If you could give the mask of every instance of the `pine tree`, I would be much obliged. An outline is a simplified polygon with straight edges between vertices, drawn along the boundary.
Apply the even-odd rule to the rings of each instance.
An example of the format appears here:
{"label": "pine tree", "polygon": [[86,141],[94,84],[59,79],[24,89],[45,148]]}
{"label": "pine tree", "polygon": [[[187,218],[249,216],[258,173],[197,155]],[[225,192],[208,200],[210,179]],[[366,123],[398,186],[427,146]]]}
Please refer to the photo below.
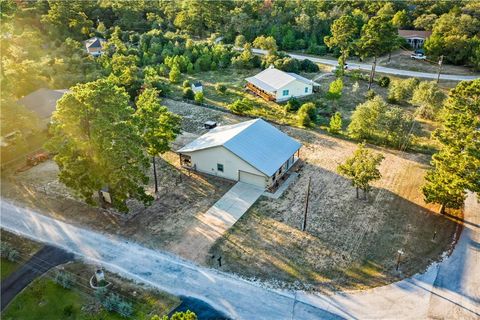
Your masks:
{"label": "pine tree", "polygon": [[426,178],[427,182],[423,189],[426,202],[440,204],[442,213],[448,208],[461,208],[466,195],[466,189],[476,193],[480,192],[480,80],[476,80],[460,82],[450,93],[445,105],[445,110],[442,122],[443,126],[434,132],[434,137],[441,145],[439,152],[434,155],[432,161],[433,168],[428,171]]}
{"label": "pine tree", "polygon": [[180,124],[181,117],[168,111],[168,109],[160,104],[159,93],[156,89],[146,89],[140,94],[136,103],[137,109],[134,116],[134,122],[138,129],[139,133],[143,140],[143,144],[148,154],[152,157],[152,161],[154,172],[155,188],[155,192],[158,193],[158,185],[155,160],[156,156],[170,150],[170,144],[180,132]]}

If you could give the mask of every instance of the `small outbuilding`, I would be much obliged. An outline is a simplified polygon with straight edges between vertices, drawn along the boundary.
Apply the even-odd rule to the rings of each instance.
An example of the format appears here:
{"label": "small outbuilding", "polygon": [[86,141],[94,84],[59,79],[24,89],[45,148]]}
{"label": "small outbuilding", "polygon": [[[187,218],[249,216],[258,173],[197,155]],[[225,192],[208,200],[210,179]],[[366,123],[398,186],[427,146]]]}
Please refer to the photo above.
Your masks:
{"label": "small outbuilding", "polygon": [[271,66],[254,76],[245,79],[247,82],[246,88],[256,94],[268,101],[276,101],[278,102],[285,101],[293,97],[302,97],[307,96],[313,93],[313,88],[314,82],[308,79],[294,73],[290,73],[277,69],[272,64]]}
{"label": "small outbuilding", "polygon": [[404,38],[407,42],[413,49],[417,49],[422,48],[426,40],[426,39],[430,37],[432,33],[431,31],[417,30],[398,30],[398,33],[400,37]]}
{"label": "small outbuilding", "polygon": [[236,181],[240,181],[265,188],[269,188],[279,181],[283,176],[294,164],[298,160],[301,144],[262,119],[256,119],[232,125],[216,127],[177,151],[180,156],[181,165],[189,169]]}
{"label": "small outbuilding", "polygon": [[31,111],[37,115],[41,122],[42,126],[47,127],[50,122],[52,114],[56,109],[56,105],[58,100],[63,97],[63,95],[69,91],[68,89],[64,89],[54,90],[45,88],[41,88],[25,96],[17,101],[17,104],[25,106],[25,108]]}
{"label": "small outbuilding", "polygon": [[203,86],[201,82],[199,81],[195,81],[191,86],[192,91],[195,93],[199,92],[203,92]]}
{"label": "small outbuilding", "polygon": [[105,39],[97,37],[92,37],[84,42],[87,53],[95,57],[99,56],[103,53],[102,51],[102,47],[105,42]]}

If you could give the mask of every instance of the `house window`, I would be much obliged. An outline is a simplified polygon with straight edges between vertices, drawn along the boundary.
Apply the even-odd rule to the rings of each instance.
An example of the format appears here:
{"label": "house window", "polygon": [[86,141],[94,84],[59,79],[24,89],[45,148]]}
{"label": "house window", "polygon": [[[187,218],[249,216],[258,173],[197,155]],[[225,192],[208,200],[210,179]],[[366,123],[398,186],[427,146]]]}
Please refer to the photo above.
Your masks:
{"label": "house window", "polygon": [[225,171],[224,170],[224,168],[223,164],[221,164],[217,163],[217,170],[221,172]]}
{"label": "house window", "polygon": [[282,92],[283,96],[288,96],[289,94],[289,90],[283,90],[283,94]]}
{"label": "house window", "polygon": [[305,93],[308,93],[309,89],[308,87],[305,87]]}

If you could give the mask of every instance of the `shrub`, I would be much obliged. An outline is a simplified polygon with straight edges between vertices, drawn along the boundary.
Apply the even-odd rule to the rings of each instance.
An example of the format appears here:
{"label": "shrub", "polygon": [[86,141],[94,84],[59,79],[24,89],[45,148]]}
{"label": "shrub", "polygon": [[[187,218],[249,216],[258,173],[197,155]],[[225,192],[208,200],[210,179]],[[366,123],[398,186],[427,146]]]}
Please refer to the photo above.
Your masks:
{"label": "shrub", "polygon": [[336,134],[340,132],[342,128],[342,118],[340,113],[338,112],[337,112],[331,117],[328,130],[331,133]]}
{"label": "shrub", "polygon": [[203,103],[204,99],[204,95],[203,92],[197,92],[196,94],[195,92],[194,98],[195,102],[199,103]]}
{"label": "shrub", "polygon": [[304,104],[303,104],[298,111],[298,113],[302,113],[303,112],[307,113],[312,121],[315,121],[317,116],[317,110],[315,105],[313,102],[309,102]]}
{"label": "shrub", "polygon": [[318,72],[319,70],[319,69],[318,65],[314,63],[310,60],[308,59],[304,59],[300,64],[300,70],[307,72]]}
{"label": "shrub", "polygon": [[5,242],[2,242],[0,246],[1,256],[1,257],[13,262],[17,261],[19,259],[20,255],[18,251],[14,249],[11,245]]}
{"label": "shrub", "polygon": [[308,127],[312,126],[314,121],[316,118],[316,108],[314,103],[304,103],[300,108],[297,113],[297,117],[299,125],[306,127]]}
{"label": "shrub", "polygon": [[225,94],[227,90],[227,88],[224,84],[220,83],[217,83],[215,86],[216,91],[218,91],[220,93]]}
{"label": "shrub", "polygon": [[370,89],[366,92],[365,97],[367,100],[371,100],[375,98],[376,96],[376,94],[374,90]]}
{"label": "shrub", "polygon": [[291,97],[293,98],[290,98],[285,106],[285,110],[288,112],[296,112],[300,107],[300,103],[297,98]]}
{"label": "shrub", "polygon": [[336,100],[340,98],[341,97],[344,86],[342,78],[337,78],[337,79],[330,83],[329,88],[327,95],[327,98],[332,100]]}
{"label": "shrub", "polygon": [[73,315],[75,310],[74,311],[74,306],[71,304],[66,305],[63,309],[63,314],[67,317],[69,317]]}
{"label": "shrub", "polygon": [[232,111],[236,113],[242,114],[248,112],[246,111],[250,111],[253,107],[251,103],[248,99],[244,98],[245,99],[238,99],[227,107]]}
{"label": "shrub", "polygon": [[169,73],[169,79],[171,83],[178,83],[180,80],[181,74],[179,69],[176,64],[172,67],[172,68]]}
{"label": "shrub", "polygon": [[191,82],[189,80],[185,80],[183,83],[183,88],[190,88],[191,86]]}
{"label": "shrub", "polygon": [[434,119],[436,115],[441,108],[445,99],[445,95],[439,88],[437,83],[433,81],[422,81],[414,91],[410,102],[417,107],[417,112],[422,118],[429,119]]}
{"label": "shrub", "polygon": [[70,289],[72,286],[74,282],[74,279],[72,275],[64,271],[57,271],[55,274],[54,281],[61,286],[66,289]]}
{"label": "shrub", "polygon": [[102,302],[105,298],[108,292],[108,289],[106,287],[102,287],[97,289],[96,289],[94,294],[95,298],[98,302],[102,303]]}
{"label": "shrub", "polygon": [[305,127],[310,127],[312,124],[312,122],[309,115],[305,112],[298,112],[297,116],[298,122],[299,125]]}
{"label": "shrub", "polygon": [[381,77],[378,81],[379,86],[384,87],[385,87],[385,88],[389,86],[390,82],[390,78],[386,76],[382,76],[384,77]]}
{"label": "shrub", "polygon": [[308,47],[307,52],[308,53],[320,55],[325,55],[327,52],[327,47],[324,45],[317,45],[313,44]]}
{"label": "shrub", "polygon": [[190,88],[185,88],[183,91],[183,98],[190,100],[193,100],[195,95],[194,94],[193,90]]}
{"label": "shrub", "polygon": [[133,312],[133,308],[132,304],[125,301],[118,295],[113,293],[108,295],[107,295],[103,301],[102,302],[103,307],[108,311],[114,311],[121,315],[123,317],[128,318],[132,316]]}
{"label": "shrub", "polygon": [[410,78],[408,79],[400,80],[396,80],[392,81],[389,87],[388,97],[388,101],[392,103],[397,103],[404,102],[410,100],[415,89],[419,85],[419,80],[414,78]]}

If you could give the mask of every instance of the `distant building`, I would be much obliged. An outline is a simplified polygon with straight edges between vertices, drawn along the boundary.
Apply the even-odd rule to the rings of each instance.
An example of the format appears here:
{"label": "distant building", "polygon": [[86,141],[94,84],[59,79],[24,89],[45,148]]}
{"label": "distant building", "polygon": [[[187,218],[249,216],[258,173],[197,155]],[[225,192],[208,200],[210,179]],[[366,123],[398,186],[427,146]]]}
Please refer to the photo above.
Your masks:
{"label": "distant building", "polygon": [[199,92],[203,92],[203,86],[201,82],[197,81],[195,82],[191,85],[192,92],[193,91],[195,93]]}
{"label": "distant building", "polygon": [[94,37],[89,39],[84,42],[85,44],[86,51],[93,56],[97,57],[101,55],[102,53],[102,46],[105,42],[105,39],[97,37]]}
{"label": "distant building", "polygon": [[190,169],[228,179],[236,181],[240,181],[258,186],[262,188],[268,188],[278,183],[286,172],[291,168],[298,158],[298,154],[301,144],[262,119],[256,119],[232,125],[216,127],[177,151],[180,156],[181,165]]}
{"label": "distant building", "polygon": [[43,127],[46,128],[50,122],[52,114],[56,109],[56,105],[58,100],[63,97],[63,95],[70,91],[67,89],[53,90],[45,88],[41,88],[25,96],[17,101],[17,104],[25,106],[25,108],[35,113],[39,118]]}
{"label": "distant building", "polygon": [[293,97],[301,97],[309,95],[313,93],[313,87],[314,83],[313,81],[300,76],[294,73],[289,73],[276,69],[273,65],[256,75],[245,79],[247,82],[246,88],[268,101],[276,101],[278,102],[285,101]]}
{"label": "distant building", "polygon": [[427,39],[431,36],[432,32],[431,31],[413,30],[398,30],[398,33],[400,37],[404,38],[407,42],[413,49],[417,49],[422,48],[426,40]]}

